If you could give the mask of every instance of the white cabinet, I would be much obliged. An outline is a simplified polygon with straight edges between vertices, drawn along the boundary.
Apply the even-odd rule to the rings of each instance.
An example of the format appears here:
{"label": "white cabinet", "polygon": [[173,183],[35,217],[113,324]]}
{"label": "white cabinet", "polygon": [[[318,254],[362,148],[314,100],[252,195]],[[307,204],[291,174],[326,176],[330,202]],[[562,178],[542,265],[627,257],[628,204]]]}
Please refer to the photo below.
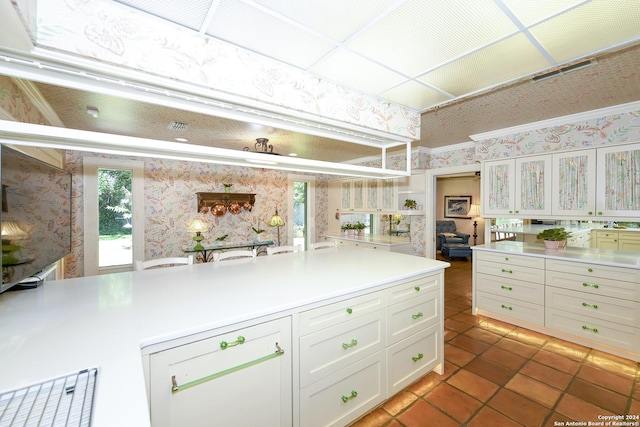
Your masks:
{"label": "white cabinet", "polygon": [[597,149],[597,160],[598,164],[597,179],[597,214],[608,217],[640,217],[640,144],[628,145],[612,146]]}
{"label": "white cabinet", "polygon": [[599,249],[605,249],[627,251],[640,252],[640,232],[636,231],[627,231],[623,229],[601,229],[592,231],[592,247]]}
{"label": "white cabinet", "polygon": [[602,212],[596,212],[596,149],[589,149],[553,154],[553,190],[552,211],[553,215],[562,216],[573,216],[586,217],[602,216]]}
{"label": "white cabinet", "polygon": [[[336,183],[329,183],[329,193],[340,192],[340,203],[337,208],[343,212],[381,213],[394,212],[398,210],[397,204],[398,198],[396,179],[358,179],[347,179],[339,181],[339,190]],[[335,198],[333,194],[329,194],[329,199]]]}
{"label": "white cabinet", "polygon": [[365,183],[364,179],[350,179],[341,181],[341,210],[346,211],[352,211],[357,212],[365,210]]}
{"label": "white cabinet", "polygon": [[[292,362],[291,320],[288,317],[241,329],[151,354],[149,358],[149,379],[151,422],[154,427],[175,426],[209,426],[213,425],[238,426],[254,425],[278,427],[292,424],[292,393],[291,386]],[[252,407],[247,411],[247,401]]]}
{"label": "white cabinet", "polygon": [[511,159],[484,162],[483,167],[483,215],[518,216],[547,216],[551,214],[551,155],[546,155],[522,157]]}
{"label": "white cabinet", "polygon": [[[424,172],[419,172],[407,177],[402,177],[397,179],[397,204],[396,208],[397,212],[403,215],[423,215],[424,211],[426,192],[426,178]],[[416,209],[410,209],[405,206],[406,200],[412,200],[416,202]]]}

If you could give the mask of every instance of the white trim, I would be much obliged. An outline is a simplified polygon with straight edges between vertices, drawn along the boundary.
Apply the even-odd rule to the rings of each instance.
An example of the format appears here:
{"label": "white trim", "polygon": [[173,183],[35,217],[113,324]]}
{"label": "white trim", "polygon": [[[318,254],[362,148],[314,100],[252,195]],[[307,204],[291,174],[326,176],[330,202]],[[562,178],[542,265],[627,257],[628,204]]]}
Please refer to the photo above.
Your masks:
{"label": "white trim", "polygon": [[[307,234],[306,239],[309,246],[316,240],[316,211],[315,206],[316,194],[315,190],[316,184],[316,177],[311,175],[288,174],[288,182],[287,201],[289,220],[288,218],[287,229],[288,241],[280,243],[284,245],[293,245],[293,239],[294,235],[293,226],[294,205],[293,198],[293,184],[295,181],[308,182],[307,195],[307,216],[306,220],[307,226]],[[308,251],[309,247],[306,248]]]}
{"label": "white trim", "polygon": [[562,125],[569,123],[576,123],[584,121],[633,111],[640,110],[640,101],[627,103],[581,113],[573,114],[516,126],[473,135],[469,137],[475,141],[479,141],[496,138],[504,137],[509,135]]}
{"label": "white trim", "polygon": [[132,221],[134,225],[132,239],[133,253],[131,267],[127,265],[124,269],[120,267],[116,268],[117,271],[131,271],[133,267],[133,260],[145,260],[144,239],[145,220],[144,209],[144,162],[124,159],[112,159],[89,157],[83,157],[84,233],[83,245],[84,253],[84,276],[88,276],[107,273],[115,272],[114,267],[99,268],[98,233],[98,214],[97,169],[102,168],[132,170]]}
{"label": "white trim", "polygon": [[29,100],[52,126],[62,127],[62,128],[66,127],[62,121],[38,89],[33,82],[17,78],[10,78],[16,84]]}
{"label": "white trim", "polygon": [[[463,173],[480,172],[481,168],[481,163],[475,163],[473,164],[425,170],[425,201],[432,201],[431,208],[428,207],[429,203],[426,203],[425,212],[425,257],[435,259],[436,255],[435,235],[436,213],[436,181],[439,176],[460,174]],[[489,222],[485,220],[485,228]]]}

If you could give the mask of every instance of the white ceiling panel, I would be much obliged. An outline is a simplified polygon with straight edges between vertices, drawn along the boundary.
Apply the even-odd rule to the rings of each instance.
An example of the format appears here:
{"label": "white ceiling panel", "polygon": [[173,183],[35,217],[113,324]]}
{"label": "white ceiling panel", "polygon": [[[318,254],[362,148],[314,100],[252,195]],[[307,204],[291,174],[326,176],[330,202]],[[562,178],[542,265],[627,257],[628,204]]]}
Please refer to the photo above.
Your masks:
{"label": "white ceiling panel", "polygon": [[523,25],[528,26],[536,23],[591,0],[565,0],[543,1],[504,0],[501,0]]}
{"label": "white ceiling panel", "polygon": [[347,50],[342,49],[332,52],[331,54],[309,70],[312,73],[333,81],[339,82],[347,86],[368,94],[377,94],[386,90],[406,80],[404,77],[388,69],[359,56]]}
{"label": "white ceiling panel", "polygon": [[449,100],[450,98],[442,94],[414,81],[409,81],[382,93],[381,96],[399,104],[407,106],[411,108],[419,110],[419,106],[428,104],[431,105],[440,103]]}
{"label": "white ceiling panel", "polygon": [[206,30],[206,34],[259,53],[288,64],[305,69],[336,46],[332,42],[309,33],[304,28],[280,20],[272,15],[238,0],[221,0],[217,6],[214,14]]}
{"label": "white ceiling panel", "polygon": [[531,28],[531,32],[547,51],[560,63],[584,56],[592,52],[607,48],[623,41],[640,40],[640,0],[600,0],[590,2]]}
{"label": "white ceiling panel", "polygon": [[461,96],[467,93],[475,92],[534,72],[549,66],[548,61],[528,40],[524,35],[518,34],[437,69],[420,77],[419,80],[441,89],[456,96]]}
{"label": "white ceiling panel", "polygon": [[254,0],[254,2],[279,14],[299,23],[312,30],[323,34],[341,43],[382,14],[399,1],[395,0],[327,0],[310,2],[287,0]]}
{"label": "white ceiling panel", "polygon": [[451,3],[440,1],[411,0],[393,12],[348,44],[350,48],[385,64],[390,64],[404,74],[414,76],[471,51],[515,31],[516,27],[493,2],[488,0],[469,2],[464,2],[465,7],[451,7]]}
{"label": "white ceiling panel", "polygon": [[127,5],[186,27],[196,30],[200,29],[213,0],[180,0],[180,7],[176,7],[176,2],[172,0],[114,0],[120,3]]}

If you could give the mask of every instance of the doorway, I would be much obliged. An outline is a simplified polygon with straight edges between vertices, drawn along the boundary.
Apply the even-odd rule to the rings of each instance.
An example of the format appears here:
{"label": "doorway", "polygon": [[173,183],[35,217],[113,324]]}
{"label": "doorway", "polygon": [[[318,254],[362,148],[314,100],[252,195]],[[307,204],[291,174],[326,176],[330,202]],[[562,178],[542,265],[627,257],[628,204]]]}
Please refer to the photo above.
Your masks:
{"label": "doorway", "polygon": [[288,240],[287,244],[299,245],[300,250],[307,250],[315,239],[315,177],[303,175],[289,175],[288,180],[288,210],[289,214],[288,229]]}

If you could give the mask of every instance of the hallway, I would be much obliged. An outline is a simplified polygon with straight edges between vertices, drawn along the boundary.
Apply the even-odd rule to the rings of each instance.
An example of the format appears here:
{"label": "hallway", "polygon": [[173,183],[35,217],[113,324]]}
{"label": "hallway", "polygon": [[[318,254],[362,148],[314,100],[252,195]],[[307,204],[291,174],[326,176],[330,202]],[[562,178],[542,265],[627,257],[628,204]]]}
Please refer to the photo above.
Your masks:
{"label": "hallway", "polygon": [[358,427],[403,426],[407,427],[456,426],[480,427],[489,426],[567,426],[571,420],[585,423],[603,421],[601,416],[629,414],[637,417],[627,420],[636,423],[640,414],[640,364],[635,362],[485,317],[471,315],[471,260],[459,259],[451,260],[451,267],[445,270],[445,330],[444,335],[445,373],[441,376],[432,372],[392,398],[353,425]]}

